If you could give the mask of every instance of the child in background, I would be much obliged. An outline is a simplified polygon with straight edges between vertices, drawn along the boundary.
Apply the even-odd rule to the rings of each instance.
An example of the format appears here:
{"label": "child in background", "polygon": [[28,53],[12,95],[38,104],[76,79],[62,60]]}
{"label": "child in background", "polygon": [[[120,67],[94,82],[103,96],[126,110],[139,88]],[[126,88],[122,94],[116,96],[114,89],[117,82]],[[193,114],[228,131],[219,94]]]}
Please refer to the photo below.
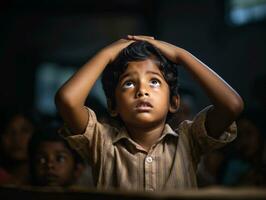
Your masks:
{"label": "child in background", "polygon": [[65,139],[57,134],[58,129],[52,126],[48,126],[38,131],[32,138],[29,144],[29,158],[30,162],[31,184],[34,186],[58,186],[67,187],[75,185],[82,172],[83,172],[84,166],[80,157],[68,144]]}
{"label": "child in background", "polygon": [[[159,191],[172,189],[193,188],[197,187],[196,175],[197,165],[202,154],[222,146],[236,138],[236,127],[234,121],[242,111],[243,105],[241,97],[222,79],[208,67],[187,51],[183,49],[162,41],[156,40],[152,37],[144,36],[129,36],[125,39],[121,39],[102,49],[69,79],[57,92],[55,99],[58,110],[66,124],[66,130],[61,132],[68,140],[70,144],[89,160],[92,167],[95,184],[99,189],[108,189],[113,188],[131,190]],[[178,77],[176,64],[181,65],[191,74],[206,93],[213,105],[209,106],[196,115],[192,121],[184,120],[175,131],[167,124],[167,120],[178,110],[180,101],[178,93]],[[107,100],[110,115],[117,118],[120,122],[120,126],[115,127],[109,124],[99,122],[94,112],[85,106],[85,101],[95,82],[103,71],[103,85]]]}
{"label": "child in background", "polygon": [[6,184],[23,185],[28,184],[29,180],[28,167],[28,152],[27,154],[28,147],[28,143],[37,125],[38,117],[35,112],[29,110],[16,108],[12,108],[7,111],[6,110],[1,113],[0,128],[0,184]]}

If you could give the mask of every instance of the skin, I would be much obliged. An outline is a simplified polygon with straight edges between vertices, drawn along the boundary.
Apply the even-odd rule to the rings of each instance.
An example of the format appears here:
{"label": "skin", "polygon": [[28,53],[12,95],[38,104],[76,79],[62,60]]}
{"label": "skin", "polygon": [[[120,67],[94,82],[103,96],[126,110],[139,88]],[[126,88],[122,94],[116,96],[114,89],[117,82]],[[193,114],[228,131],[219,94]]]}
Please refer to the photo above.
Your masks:
{"label": "skin", "polygon": [[[156,40],[152,37],[146,36],[137,36],[129,35],[126,39],[122,39],[104,48],[100,51],[90,60],[75,73],[73,77],[66,82],[59,90],[56,95],[55,100],[58,110],[64,120],[69,126],[73,133],[83,133],[88,121],[88,115],[84,105],[86,99],[93,85],[108,63],[112,62],[121,50],[126,47],[131,43],[135,41],[147,41],[159,49],[165,57],[177,64],[181,64],[191,75],[200,86],[209,98],[214,107],[208,112],[205,125],[209,135],[218,138],[239,115],[242,111],[244,106],[242,99],[235,90],[228,85],[220,76],[186,50],[162,41]],[[150,130],[145,129],[146,124],[143,123],[143,129],[139,129],[142,136],[139,141],[147,150],[150,146],[148,139],[151,133],[157,138],[161,135],[161,129],[157,128]],[[131,126],[129,131],[133,131]],[[125,124],[126,128],[128,125],[126,122]]]}
{"label": "skin", "polygon": [[[173,112],[177,109],[177,104],[171,105],[169,87],[157,65],[150,59],[146,59],[148,60],[133,62],[129,62],[127,69],[121,76],[115,92],[116,100],[116,108],[114,112],[120,116],[124,123],[132,139],[139,143],[143,147],[147,149],[153,144],[160,135],[164,127],[164,126],[168,112]],[[143,135],[139,134],[145,129],[146,135],[146,141],[142,141]],[[178,96],[174,98],[178,101]]]}
{"label": "skin", "polygon": [[35,158],[35,176],[38,181],[38,185],[49,186],[66,186],[72,184],[74,180],[75,180],[79,173],[76,169],[76,164],[73,156],[71,152],[65,147],[63,143],[59,142],[53,142],[47,141],[42,143],[41,143],[36,153]]}

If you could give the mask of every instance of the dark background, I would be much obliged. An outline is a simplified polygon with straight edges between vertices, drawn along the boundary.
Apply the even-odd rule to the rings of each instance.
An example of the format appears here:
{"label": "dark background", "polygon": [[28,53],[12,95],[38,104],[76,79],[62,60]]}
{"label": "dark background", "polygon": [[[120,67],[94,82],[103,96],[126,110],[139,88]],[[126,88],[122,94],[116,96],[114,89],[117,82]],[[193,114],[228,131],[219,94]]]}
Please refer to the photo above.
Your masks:
{"label": "dark background", "polygon": [[[27,107],[36,107],[37,95],[37,81],[36,74],[42,63],[55,63],[63,69],[66,66],[71,66],[76,69],[86,62],[96,52],[106,45],[128,34],[137,34],[150,35],[178,46],[185,48],[214,70],[230,84],[243,98],[247,108],[256,105],[251,88],[255,78],[266,73],[266,23],[265,19],[238,26],[230,25],[226,19],[229,1],[215,0],[136,0],[132,1],[120,0],[109,1],[97,0],[77,0],[73,1],[61,0],[32,1],[28,0],[20,1],[13,1],[1,0],[0,5],[0,64],[1,68],[0,83],[0,107],[9,107],[18,104]],[[181,87],[188,88],[194,91],[198,110],[209,104],[208,99],[187,73],[180,70]],[[45,94],[45,90],[39,92]]]}

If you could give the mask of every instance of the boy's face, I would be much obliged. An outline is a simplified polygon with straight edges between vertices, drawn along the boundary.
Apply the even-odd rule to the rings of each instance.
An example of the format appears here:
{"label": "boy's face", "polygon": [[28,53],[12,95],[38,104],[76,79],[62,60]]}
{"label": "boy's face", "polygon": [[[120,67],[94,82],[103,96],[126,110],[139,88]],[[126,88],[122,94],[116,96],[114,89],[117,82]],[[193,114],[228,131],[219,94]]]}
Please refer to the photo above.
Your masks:
{"label": "boy's face", "polygon": [[62,142],[44,141],[46,142],[42,142],[37,150],[35,158],[35,176],[37,180],[39,185],[48,186],[66,186],[72,183],[75,178],[75,161],[72,154],[69,149],[66,148]]}
{"label": "boy's face", "polygon": [[123,121],[127,126],[142,127],[154,125],[165,122],[168,112],[171,106],[170,103],[170,94],[169,87],[157,65],[150,59],[146,59],[145,61],[139,61],[129,62],[128,66],[126,70],[121,76],[115,91],[116,105],[115,112],[120,116]]}

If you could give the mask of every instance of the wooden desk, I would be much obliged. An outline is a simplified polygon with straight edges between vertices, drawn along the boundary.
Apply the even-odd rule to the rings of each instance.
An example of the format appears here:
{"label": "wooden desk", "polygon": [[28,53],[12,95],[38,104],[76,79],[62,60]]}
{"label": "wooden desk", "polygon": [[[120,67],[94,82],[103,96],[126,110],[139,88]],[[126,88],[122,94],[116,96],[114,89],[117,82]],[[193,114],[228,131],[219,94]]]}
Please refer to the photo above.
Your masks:
{"label": "wooden desk", "polygon": [[185,200],[251,200],[266,200],[266,188],[228,188],[214,187],[195,190],[180,190],[160,192],[147,192],[125,191],[113,191],[109,190],[101,191],[93,189],[85,188],[73,188],[69,189],[55,188],[51,188],[25,187],[2,186],[0,189],[0,199],[3,200],[121,200],[119,199],[128,200]]}

